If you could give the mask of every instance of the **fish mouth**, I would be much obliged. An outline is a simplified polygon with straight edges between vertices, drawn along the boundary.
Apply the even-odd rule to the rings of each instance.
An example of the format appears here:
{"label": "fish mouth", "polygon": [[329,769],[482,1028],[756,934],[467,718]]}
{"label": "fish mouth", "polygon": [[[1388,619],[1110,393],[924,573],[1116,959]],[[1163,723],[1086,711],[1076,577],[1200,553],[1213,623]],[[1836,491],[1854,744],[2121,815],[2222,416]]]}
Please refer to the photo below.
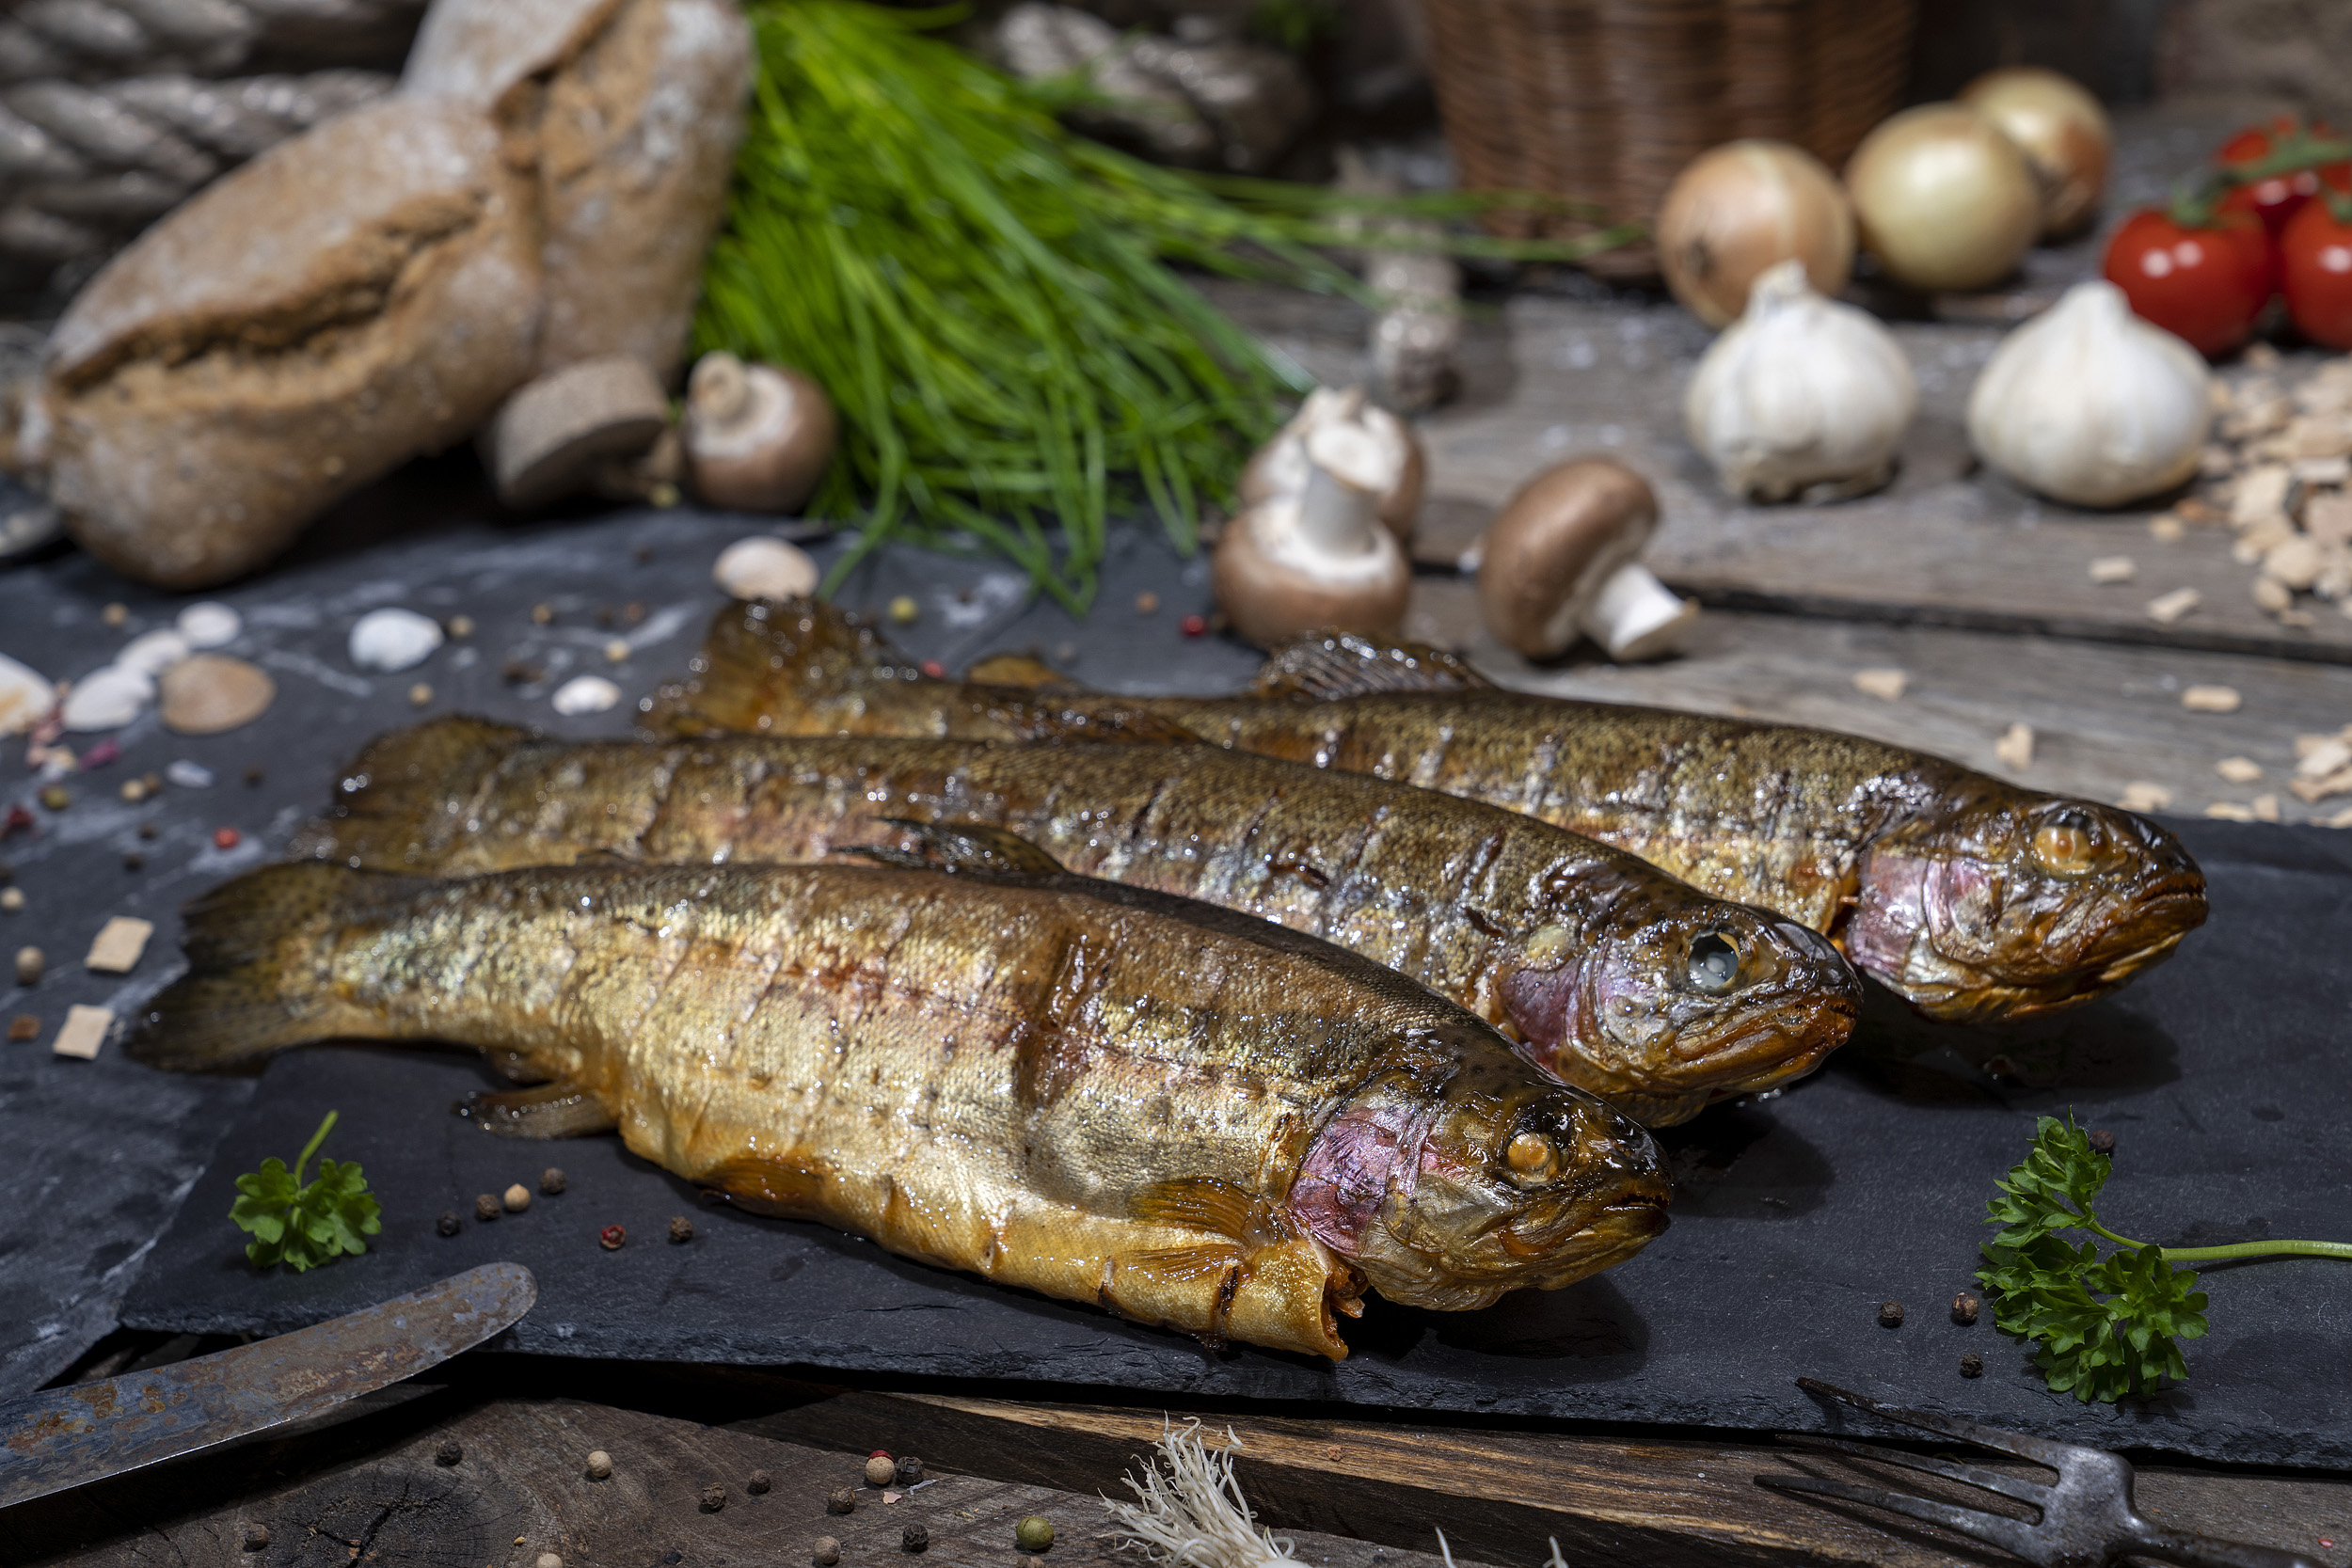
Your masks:
{"label": "fish mouth", "polygon": [[1588,1222],[1552,1245],[1549,1255],[1561,1260],[1556,1267],[1546,1269],[1525,1282],[1536,1289],[1558,1289],[1609,1269],[1633,1256],[1667,1228],[1670,1221],[1665,1198],[1638,1195],[1608,1205]]}

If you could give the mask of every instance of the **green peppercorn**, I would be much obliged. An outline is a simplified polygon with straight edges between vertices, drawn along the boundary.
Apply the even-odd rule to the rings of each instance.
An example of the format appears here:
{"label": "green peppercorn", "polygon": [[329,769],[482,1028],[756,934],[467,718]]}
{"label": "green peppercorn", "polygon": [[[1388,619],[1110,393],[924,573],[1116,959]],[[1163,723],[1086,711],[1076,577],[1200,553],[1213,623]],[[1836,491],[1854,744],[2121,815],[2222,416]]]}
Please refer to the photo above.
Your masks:
{"label": "green peppercorn", "polygon": [[1042,1552],[1050,1548],[1056,1538],[1055,1527],[1049,1519],[1041,1515],[1030,1515],[1023,1518],[1017,1523],[1015,1534],[1016,1544],[1021,1550],[1034,1553]]}

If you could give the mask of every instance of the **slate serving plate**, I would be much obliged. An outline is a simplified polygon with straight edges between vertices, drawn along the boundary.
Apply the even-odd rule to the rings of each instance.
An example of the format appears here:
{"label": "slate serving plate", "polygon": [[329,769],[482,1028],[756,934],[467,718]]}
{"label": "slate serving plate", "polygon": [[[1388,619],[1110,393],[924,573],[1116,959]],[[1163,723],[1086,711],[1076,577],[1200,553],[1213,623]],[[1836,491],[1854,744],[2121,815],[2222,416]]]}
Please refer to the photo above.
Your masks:
{"label": "slate serving plate", "polygon": [[[2352,1465],[2352,1271],[2321,1259],[2209,1269],[2215,1333],[2189,1348],[2192,1381],[2151,1399],[2089,1409],[2045,1389],[2014,1342],[1945,1313],[1971,1274],[1990,1182],[2022,1153],[2036,1114],[2066,1111],[2120,1137],[2109,1220],[2126,1233],[2174,1243],[2352,1233],[2352,1069],[2339,1044],[2352,1006],[2352,863],[2341,833],[2201,822],[2177,823],[2213,879],[2215,918],[2173,960],[2120,996],[2029,1034],[1998,1039],[1920,1024],[1883,997],[1830,1070],[1766,1103],[1720,1107],[1664,1138],[1679,1180],[1674,1227],[1630,1264],[1563,1292],[1518,1295],[1480,1314],[1422,1314],[1374,1302],[1338,1367],[1240,1348],[1214,1354],[1180,1338],[894,1258],[855,1238],[715,1207],[607,1138],[530,1146],[485,1137],[449,1111],[485,1073],[463,1053],[327,1046],[282,1057],[257,1082],[148,1074],[110,1047],[95,1064],[50,1061],[45,1049],[0,1057],[0,1145],[18,1201],[0,1213],[0,1381],[22,1381],[121,1320],[173,1330],[274,1332],[333,1315],[493,1258],[516,1258],[539,1275],[541,1304],[501,1344],[553,1355],[760,1362],[1428,1409],[1748,1429],[1822,1424],[1790,1382],[1799,1373],[2050,1434],[2244,1462]],[[330,790],[335,765],[371,733],[409,720],[408,685],[431,682],[436,702],[582,735],[620,733],[628,712],[558,721],[546,693],[573,672],[610,673],[629,701],[681,667],[712,608],[707,562],[749,520],[675,511],[525,530],[453,525],[406,544],[309,561],[228,595],[249,622],[240,651],[278,675],[280,704],[252,730],[202,741],[175,740],[148,719],[122,735],[126,772],[191,755],[222,774],[213,791],[173,791],[142,813],[106,803],[100,774],[72,814],[7,847],[55,950],[73,953],[107,912],[157,920],[149,958],[127,982],[60,971],[37,995],[50,1029],[68,1001],[106,1001],[128,1013],[173,972],[179,900],[269,855]],[[851,604],[915,593],[926,614],[897,640],[952,666],[994,647],[1034,645],[1105,687],[1213,689],[1239,685],[1253,660],[1218,639],[1182,639],[1175,620],[1208,600],[1200,567],[1130,534],[1113,555],[1097,615],[1077,627],[990,563],[893,551],[850,586]],[[326,1108],[343,1112],[328,1152],[363,1162],[389,1218],[371,1254],[299,1276],[252,1271],[226,1217],[236,1173],[297,1151]],[[171,608],[69,556],[52,570],[0,578],[0,649],[76,675]],[[340,644],[358,610],[387,601],[474,617],[481,630],[410,673],[356,676]],[[474,1195],[535,1180],[545,1164],[565,1168],[569,1190],[486,1226],[470,1218]],[[607,628],[596,610],[642,602],[644,622]],[[103,629],[98,606],[128,596],[134,624]],[[1146,587],[1164,601],[1155,620],[1119,614]],[[216,821],[245,823],[246,840],[223,851],[208,836]],[[1877,1325],[1885,1299],[1909,1308],[1900,1330]],[[454,1239],[434,1233],[443,1210],[467,1216]],[[674,1214],[691,1219],[694,1241],[664,1240]],[[618,1222],[630,1240],[607,1252],[596,1233]],[[235,770],[258,759],[268,776],[248,791]],[[1958,1361],[1977,1350],[1986,1375],[1963,1382]],[[616,633],[633,644],[617,666],[601,658]],[[126,847],[149,856],[137,875],[118,865]]]}

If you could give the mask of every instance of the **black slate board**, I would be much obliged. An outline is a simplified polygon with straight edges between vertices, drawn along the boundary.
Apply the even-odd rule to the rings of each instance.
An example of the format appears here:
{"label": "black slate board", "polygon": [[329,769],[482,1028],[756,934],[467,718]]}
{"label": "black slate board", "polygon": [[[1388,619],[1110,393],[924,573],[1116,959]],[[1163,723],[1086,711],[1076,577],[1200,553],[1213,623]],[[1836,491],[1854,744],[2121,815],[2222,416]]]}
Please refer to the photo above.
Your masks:
{"label": "black slate board", "polygon": [[[279,686],[276,705],[250,727],[196,740],[170,736],[151,710],[118,735],[119,761],[65,780],[74,803],[60,816],[35,804],[41,782],[22,768],[23,737],[0,740],[0,814],[21,804],[40,818],[37,833],[0,839],[0,856],[29,901],[23,914],[0,914],[0,1023],[22,1012],[40,1022],[39,1043],[0,1047],[0,1398],[40,1386],[114,1326],[119,1298],[255,1082],[148,1073],[109,1046],[94,1063],[54,1058],[48,1046],[72,1004],[105,1005],[125,1016],[169,977],[177,961],[177,906],[200,890],[278,853],[292,826],[326,800],[337,766],[373,734],[435,712],[479,711],[575,736],[627,734],[633,709],[566,721],[549,709],[551,689],[582,670],[610,674],[630,702],[680,671],[720,599],[708,576],[715,554],[736,537],[776,530],[775,520],[683,510],[498,521],[470,457],[460,454],[371,487],[316,527],[288,561],[259,578],[212,594],[168,594],[136,585],[67,547],[0,569],[0,651],[57,680],[83,677],[197,598],[220,598],[245,615],[246,634],[226,651],[262,663]],[[899,640],[915,654],[958,664],[1004,646],[1065,654],[1089,679],[1122,688],[1152,676],[1236,685],[1255,662],[1244,648],[1179,631],[1182,614],[1210,606],[1204,572],[1146,533],[1114,540],[1098,611],[1082,626],[1050,603],[1030,604],[1021,577],[997,562],[902,550],[884,551],[844,587],[844,602],[877,610],[903,592],[926,608]],[[364,610],[385,603],[473,618],[480,629],[408,673],[365,675],[345,656],[348,626]],[[157,926],[145,960],[129,977],[88,975],[80,964],[91,937],[111,914],[140,915]],[[180,757],[214,769],[217,784],[131,806],[117,798],[120,784]],[[4,966],[28,942],[46,951],[48,977],[30,990],[15,987]],[[642,604],[644,621],[603,626],[596,612]],[[1153,617],[1136,617],[1133,601],[1147,587],[1168,602]],[[627,661],[609,665],[602,649],[616,635],[634,644]],[[504,672],[519,660],[544,678],[512,686]],[[222,850],[211,836],[223,825],[240,829],[242,843]],[[424,710],[406,700],[419,680],[437,692]],[[129,612],[119,627],[103,622],[110,602]],[[809,547],[827,562],[843,546],[827,541]],[[530,617],[540,602],[556,611],[544,627]],[[101,736],[68,736],[83,752]]]}
{"label": "black slate board", "polygon": [[[2352,1148],[2341,1127],[2352,1077],[2334,1037],[2352,1005],[2352,976],[2336,958],[2352,930],[2352,845],[2325,831],[2181,824],[2216,880],[2214,925],[2127,994],[2019,1039],[1931,1028],[1883,1006],[1831,1070],[1769,1103],[1719,1109],[1667,1137],[1681,1180],[1675,1228],[1629,1265],[1580,1287],[1456,1317],[1373,1306],[1339,1368],[1242,1349],[1213,1355],[1180,1338],[904,1261],[820,1228],[702,1207],[685,1186],[601,1139],[532,1148],[485,1138],[448,1114],[455,1096],[487,1080],[464,1055],[329,1047],[284,1057],[252,1085],[142,1073],[112,1049],[92,1065],[16,1050],[0,1058],[0,1170],[29,1200],[0,1213],[0,1350],[15,1377],[99,1329],[221,1121],[235,1120],[121,1307],[135,1326],[261,1333],[306,1323],[490,1258],[517,1258],[540,1275],[542,1303],[505,1343],[579,1356],[758,1361],[1419,1408],[1754,1429],[1818,1420],[1788,1385],[1800,1371],[2049,1433],[2248,1462],[2352,1465],[2352,1290],[2340,1264],[2297,1259],[2209,1273],[2217,1331],[2190,1349],[2193,1382],[2152,1400],[2090,1411],[2042,1389],[2013,1343],[1946,1322],[1942,1307],[1967,1280],[1989,1181],[2019,1155],[2036,1113],[2068,1107],[2122,1136],[2114,1223],[2165,1241],[2344,1233]],[[145,872],[119,870],[138,812],[93,798],[8,848],[52,952],[76,954],[106,912],[144,912],[159,928],[141,974],[109,988],[66,963],[34,995],[50,1029],[70,1002],[112,996],[126,1010],[169,975],[178,900],[269,853],[330,788],[334,765],[369,734],[414,717],[404,692],[422,678],[451,705],[533,720],[561,734],[617,733],[626,719],[555,720],[546,692],[577,669],[609,669],[631,698],[679,667],[711,608],[707,562],[746,519],[638,512],[566,528],[461,526],[361,556],[324,556],[223,596],[248,615],[246,652],[278,674],[280,704],[252,730],[203,742],[173,740],[148,718],[123,735],[125,770],[188,754],[222,771],[213,791],[166,793]],[[992,564],[894,551],[849,587],[854,605],[915,592],[926,614],[898,638],[914,655],[957,664],[989,648],[1032,645],[1120,689],[1231,687],[1253,663],[1246,650],[1176,629],[1208,596],[1199,568],[1132,534],[1120,541],[1095,616],[1079,626]],[[233,1176],[270,1153],[291,1155],[328,1106],[345,1112],[330,1152],[365,1163],[392,1219],[372,1254],[301,1276],[253,1275],[225,1217]],[[183,601],[134,592],[79,557],[0,578],[0,650],[76,675]],[[474,617],[482,630],[411,673],[356,676],[341,643],[358,610],[387,601]],[[555,1161],[571,1175],[567,1194],[443,1241],[432,1221]],[[607,668],[594,610],[636,599],[650,611],[629,661]],[[246,826],[246,844],[224,853],[205,836],[223,819]],[[1892,1296],[1912,1309],[1904,1329],[1878,1328],[1877,1303]],[[500,673],[516,658],[542,667],[544,681],[510,688]],[[671,1215],[691,1215],[698,1237],[675,1247],[661,1238]],[[108,598],[135,611],[119,632],[97,625]],[[2006,1081],[1972,1067],[1997,1049],[2012,1057]],[[1965,1349],[1986,1354],[1984,1379],[1958,1379]],[[630,1243],[606,1253],[595,1231],[625,1224]],[[270,774],[248,793],[235,771],[258,757]],[[1143,588],[1163,600],[1155,617],[1131,610]]]}

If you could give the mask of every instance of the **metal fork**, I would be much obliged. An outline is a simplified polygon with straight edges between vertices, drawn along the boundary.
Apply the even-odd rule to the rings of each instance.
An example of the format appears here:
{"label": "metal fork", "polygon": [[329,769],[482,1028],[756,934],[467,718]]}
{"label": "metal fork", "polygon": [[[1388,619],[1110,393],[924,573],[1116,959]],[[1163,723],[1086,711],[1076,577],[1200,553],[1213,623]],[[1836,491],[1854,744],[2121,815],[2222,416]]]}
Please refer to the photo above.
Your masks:
{"label": "metal fork", "polygon": [[2134,1499],[2134,1472],[2128,1462],[2111,1452],[2043,1439],[1915,1410],[1894,1407],[1811,1378],[1799,1378],[1798,1386],[1883,1418],[2052,1468],[2058,1474],[2055,1484],[2019,1479],[1959,1463],[1825,1436],[1780,1433],[1778,1440],[1806,1449],[1851,1455],[1947,1478],[2026,1503],[2040,1512],[2035,1522],[1920,1497],[1810,1476],[1757,1475],[1756,1482],[1773,1490],[1826,1497],[1877,1508],[1955,1530],[2044,1568],[2106,1568],[2128,1556],[2147,1557],[2189,1568],[2322,1568],[2316,1560],[2294,1552],[2228,1542],[2153,1524],[2137,1513]]}

